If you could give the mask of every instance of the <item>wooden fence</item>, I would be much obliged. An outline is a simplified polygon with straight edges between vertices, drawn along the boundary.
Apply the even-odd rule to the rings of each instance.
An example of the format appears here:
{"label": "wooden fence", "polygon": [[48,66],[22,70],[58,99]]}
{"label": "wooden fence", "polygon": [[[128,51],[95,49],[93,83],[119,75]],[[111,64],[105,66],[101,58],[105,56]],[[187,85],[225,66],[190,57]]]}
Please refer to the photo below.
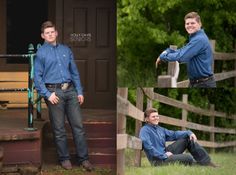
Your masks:
{"label": "wooden fence", "polygon": [[[160,122],[166,124],[178,126],[184,130],[187,128],[211,133],[210,134],[210,141],[202,140],[198,141],[202,146],[212,148],[218,148],[236,146],[236,141],[222,142],[221,143],[215,142],[215,133],[219,133],[236,134],[236,129],[215,127],[215,118],[218,117],[236,120],[236,115],[229,116],[225,113],[217,111],[215,111],[214,105],[211,105],[210,109],[207,110],[188,104],[188,95],[183,95],[182,101],[180,101],[158,94],[153,91],[153,88],[137,88],[136,97],[136,107],[131,102],[127,100],[128,94],[128,88],[118,88],[117,97],[117,175],[124,175],[125,169],[125,149],[130,148],[135,150],[135,166],[141,166],[141,156],[142,142],[138,137],[140,129],[144,120],[143,105],[146,98],[147,100],[147,108],[152,107],[153,101],[157,101],[164,104],[177,108],[182,109],[182,119],[178,119],[166,116],[160,114]],[[205,116],[210,118],[210,125],[204,125],[191,122],[187,121],[188,112],[196,113],[196,114]],[[131,117],[136,120],[135,127],[135,136],[133,136],[126,134],[126,117]]]}
{"label": "wooden fence", "polygon": [[[179,72],[179,63],[177,62],[168,62],[168,66],[167,75],[161,75],[157,77],[157,87],[188,87],[189,81],[190,80],[186,80],[178,82],[177,83]],[[213,54],[214,61],[212,66],[214,72],[215,62],[216,61],[227,61],[234,60],[234,70],[227,71],[219,73],[214,73],[215,80],[218,81],[226,80],[227,79],[235,77],[234,78],[234,87],[236,87],[236,47],[234,53],[229,53],[215,52],[215,40],[210,40],[212,46]],[[174,46],[169,46],[172,47]]]}

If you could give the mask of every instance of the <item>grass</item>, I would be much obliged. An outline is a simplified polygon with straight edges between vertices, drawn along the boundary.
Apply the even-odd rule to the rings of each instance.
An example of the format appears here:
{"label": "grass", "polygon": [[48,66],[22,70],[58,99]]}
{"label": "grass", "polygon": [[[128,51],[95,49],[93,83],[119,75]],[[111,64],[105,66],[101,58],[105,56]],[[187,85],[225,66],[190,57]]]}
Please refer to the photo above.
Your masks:
{"label": "grass", "polygon": [[232,153],[220,153],[210,154],[210,156],[215,164],[219,165],[221,167],[215,168],[196,165],[192,166],[186,166],[179,164],[168,165],[156,167],[152,167],[145,156],[143,154],[142,158],[141,163],[142,161],[142,166],[140,167],[135,167],[133,166],[133,162],[134,160],[129,156],[133,156],[133,154],[129,150],[127,154],[126,152],[126,166],[125,175],[158,175],[210,175],[231,175],[236,174],[236,152]]}

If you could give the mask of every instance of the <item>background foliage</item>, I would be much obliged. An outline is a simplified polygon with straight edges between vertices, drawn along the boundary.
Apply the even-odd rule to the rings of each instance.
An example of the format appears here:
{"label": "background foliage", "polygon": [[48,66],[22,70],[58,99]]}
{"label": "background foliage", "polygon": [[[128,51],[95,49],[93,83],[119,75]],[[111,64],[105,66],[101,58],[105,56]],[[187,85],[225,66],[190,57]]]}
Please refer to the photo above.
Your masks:
{"label": "background foliage", "polygon": [[[204,29],[210,39],[216,39],[216,51],[232,52],[235,44],[236,30],[236,10],[235,12],[236,1],[234,0],[161,0],[117,0],[117,30],[118,66],[117,70],[118,80],[118,86],[122,87],[123,86],[135,87],[140,86],[155,86],[157,74],[165,74],[167,65],[163,64],[160,69],[156,70],[154,64],[157,58],[161,52],[172,44],[180,47],[187,43],[188,35],[184,28],[184,15],[191,11],[196,11],[200,14]],[[233,63],[226,62],[222,62],[216,64],[216,72],[220,72],[232,68]],[[187,79],[185,71],[182,71],[185,65],[181,65],[181,70],[180,79]],[[233,81],[221,82],[220,86],[231,86]]]}

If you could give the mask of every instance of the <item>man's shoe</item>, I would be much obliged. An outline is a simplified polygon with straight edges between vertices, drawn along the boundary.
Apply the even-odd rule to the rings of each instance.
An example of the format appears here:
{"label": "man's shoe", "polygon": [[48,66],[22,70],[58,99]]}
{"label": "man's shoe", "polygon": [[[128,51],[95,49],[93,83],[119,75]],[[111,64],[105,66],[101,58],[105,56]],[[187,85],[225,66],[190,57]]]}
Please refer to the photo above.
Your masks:
{"label": "man's shoe", "polygon": [[94,168],[91,163],[87,160],[86,160],[82,162],[81,165],[86,171],[90,171],[94,170]]}
{"label": "man's shoe", "polygon": [[220,167],[212,162],[209,162],[209,163],[205,165],[215,168]]}
{"label": "man's shoe", "polygon": [[72,165],[70,161],[71,160],[65,160],[61,162],[61,166],[65,169],[67,170],[71,170],[72,169]]}

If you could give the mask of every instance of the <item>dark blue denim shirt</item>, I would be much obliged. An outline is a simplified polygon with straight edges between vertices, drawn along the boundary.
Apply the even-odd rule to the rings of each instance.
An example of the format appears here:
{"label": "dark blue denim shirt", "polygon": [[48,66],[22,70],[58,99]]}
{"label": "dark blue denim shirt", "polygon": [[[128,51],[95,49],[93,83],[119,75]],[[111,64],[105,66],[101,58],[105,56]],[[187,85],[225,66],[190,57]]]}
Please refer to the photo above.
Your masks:
{"label": "dark blue denim shirt", "polygon": [[180,139],[189,137],[192,133],[190,130],[184,131],[174,131],[166,129],[158,125],[146,124],[141,128],[139,136],[142,141],[143,147],[149,161],[151,162],[155,159],[163,160],[167,158],[166,151],[166,141],[172,141]]}
{"label": "dark blue denim shirt", "polygon": [[34,79],[35,87],[41,96],[48,98],[49,98],[51,94],[48,90],[45,85],[46,83],[53,84],[69,82],[72,82],[75,87],[77,91],[78,95],[83,95],[82,88],[80,80],[80,77],[76,64],[75,65],[73,54],[70,48],[64,45],[60,44],[55,45],[55,46],[45,42],[38,50],[36,54],[36,57],[34,63],[35,68],[34,73]]}
{"label": "dark blue denim shirt", "polygon": [[212,49],[208,38],[203,29],[200,29],[200,30],[189,36],[189,43],[183,47],[179,49],[175,50],[169,49],[166,50],[167,53],[164,53],[160,55],[160,59],[162,60],[169,61],[174,61],[183,62],[187,63],[187,69],[188,75],[190,79],[196,79],[206,77],[213,75],[212,66],[213,58]]}

